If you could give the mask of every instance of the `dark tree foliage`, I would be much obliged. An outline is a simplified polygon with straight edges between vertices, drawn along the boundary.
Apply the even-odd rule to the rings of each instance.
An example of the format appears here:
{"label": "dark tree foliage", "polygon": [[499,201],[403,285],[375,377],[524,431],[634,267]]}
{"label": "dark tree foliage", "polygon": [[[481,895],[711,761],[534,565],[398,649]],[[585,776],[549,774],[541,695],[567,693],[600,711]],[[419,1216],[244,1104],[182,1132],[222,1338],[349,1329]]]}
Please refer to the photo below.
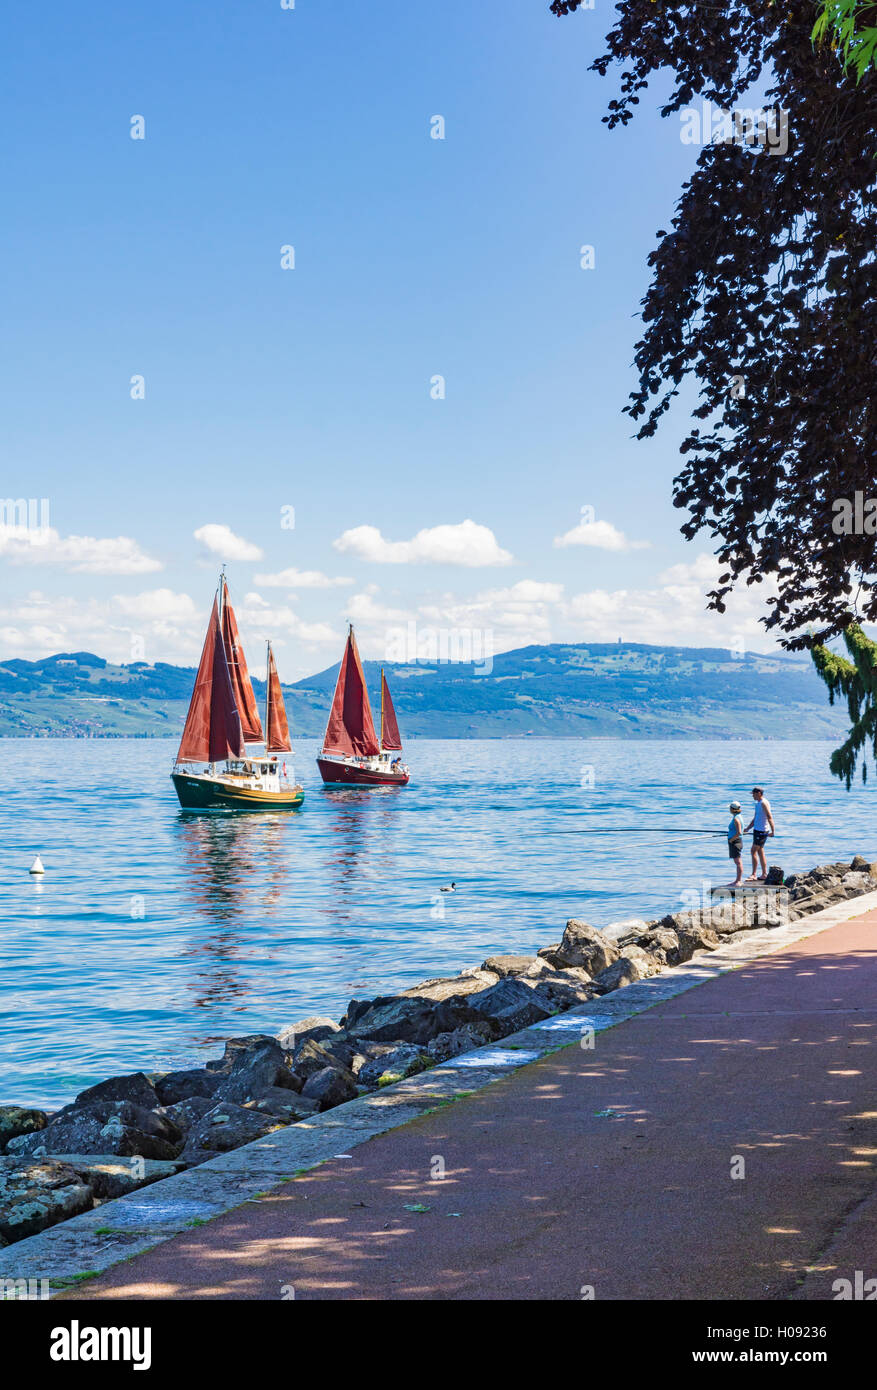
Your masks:
{"label": "dark tree foliage", "polygon": [[[675,77],[674,92],[661,113],[667,117],[705,98],[727,111],[766,103],[788,114],[788,151],[783,155],[739,143],[706,144],[682,193],[672,224],[648,259],[654,275],[643,303],[644,333],[634,356],[641,380],[628,408],[641,438],[652,434],[687,376],[699,384],[695,420],[681,447],[684,465],[674,482],[674,503],[690,513],[681,531],[690,540],[703,528],[713,537],[723,570],[708,606],[721,611],[734,584],[773,580],[767,623],[792,648],[823,642],[856,621],[877,621],[874,536],[834,533],[835,500],[877,496],[877,72],[872,67],[858,82],[828,45],[812,45],[814,0],[730,0],[671,4],[664,0],[619,0],[616,24],[592,68],[604,76],[614,62],[622,65],[619,97],[608,104],[608,126],[628,123],[650,77],[663,69]],[[560,16],[579,9],[579,0],[554,0],[551,9]],[[753,101],[752,84],[764,93]]]}

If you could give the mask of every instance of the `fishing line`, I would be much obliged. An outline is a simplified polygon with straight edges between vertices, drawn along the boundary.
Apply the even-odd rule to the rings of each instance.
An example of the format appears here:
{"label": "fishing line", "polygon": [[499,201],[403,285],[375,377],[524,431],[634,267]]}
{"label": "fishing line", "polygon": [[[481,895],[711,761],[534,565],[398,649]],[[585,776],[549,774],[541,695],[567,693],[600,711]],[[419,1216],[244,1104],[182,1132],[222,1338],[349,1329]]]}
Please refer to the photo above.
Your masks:
{"label": "fishing line", "polygon": [[650,833],[674,835],[685,834],[726,837],[726,832],[719,830],[711,830],[691,828],[647,827],[580,827],[580,828],[543,832],[547,834],[574,833],[597,834],[617,834]]}

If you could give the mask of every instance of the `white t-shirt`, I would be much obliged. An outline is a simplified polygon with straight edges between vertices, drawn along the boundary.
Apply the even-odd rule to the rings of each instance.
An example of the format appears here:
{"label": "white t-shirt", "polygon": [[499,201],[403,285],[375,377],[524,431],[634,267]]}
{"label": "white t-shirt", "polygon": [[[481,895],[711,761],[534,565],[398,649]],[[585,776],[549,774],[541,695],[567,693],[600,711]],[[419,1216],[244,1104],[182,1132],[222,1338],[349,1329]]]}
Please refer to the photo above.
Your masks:
{"label": "white t-shirt", "polygon": [[770,804],[766,798],[762,797],[755,805],[753,829],[756,831],[765,831],[769,829],[768,816],[770,809]]}

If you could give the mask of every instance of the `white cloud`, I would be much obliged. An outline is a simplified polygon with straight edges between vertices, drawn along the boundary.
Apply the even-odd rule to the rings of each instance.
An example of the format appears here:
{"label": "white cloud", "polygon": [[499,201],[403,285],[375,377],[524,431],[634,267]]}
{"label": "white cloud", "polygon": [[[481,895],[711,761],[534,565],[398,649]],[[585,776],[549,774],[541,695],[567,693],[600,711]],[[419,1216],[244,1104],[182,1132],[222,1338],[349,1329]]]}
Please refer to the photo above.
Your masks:
{"label": "white cloud", "polygon": [[574,546],[582,546],[617,552],[648,548],[651,542],[631,540],[609,521],[601,521],[583,522],[563,535],[554,538],[553,545],[558,548]]}
{"label": "white cloud", "polygon": [[196,622],[201,616],[193,600],[188,594],[175,592],[167,588],[161,588],[140,593],[136,595],[116,595],[113,601],[115,610],[127,617],[150,621],[169,621],[179,623]]}
{"label": "white cloud", "polygon": [[519,646],[552,642],[552,618],[563,598],[563,584],[523,580],[509,587],[485,590],[469,598],[457,599],[448,594],[440,604],[422,604],[417,615],[429,624],[492,632],[495,650],[509,650]]}
{"label": "white cloud", "polygon": [[458,524],[448,524],[422,529],[411,540],[394,542],[385,539],[377,527],[364,525],[346,531],[332,543],[335,549],[374,563],[385,564],[443,564],[467,567],[486,567],[507,565],[513,563],[513,555],[500,547],[491,529],[468,519]]}
{"label": "white cloud", "polygon": [[[30,659],[71,650],[88,650],[118,664],[141,660],[193,665],[198,662],[211,604],[196,604],[188,594],[161,587],[136,594],[117,594],[107,598],[82,600],[71,596],[51,597],[35,590],[19,601],[0,606],[0,658],[23,657]],[[263,639],[270,638],[283,653],[283,680],[299,679],[326,664],[327,648],[340,650],[344,634],[325,623],[305,621],[288,606],[273,606],[257,593],[248,593],[235,607],[245,648],[253,669],[260,670],[264,654]]]}
{"label": "white cloud", "polygon": [[0,528],[0,555],[17,565],[57,565],[74,572],[114,575],[150,573],[163,568],[162,563],[144,552],[136,541],[128,537],[98,538],[71,535],[63,538],[53,527],[29,528],[2,524]]}
{"label": "white cloud", "polygon": [[349,620],[358,625],[381,624],[407,622],[411,616],[410,610],[391,607],[377,602],[372,590],[353,595],[345,606],[345,613]]}
{"label": "white cloud", "polygon": [[497,652],[552,641],[552,614],[560,610],[563,599],[563,584],[523,580],[509,587],[484,590],[466,598],[448,593],[403,608],[384,605],[375,599],[376,587],[354,596],[344,611],[356,624],[362,650],[368,656],[386,658],[389,640],[395,645],[395,632],[413,622],[417,629],[438,629],[476,638],[488,636],[491,651]]}
{"label": "white cloud", "polygon": [[39,591],[32,591],[22,600],[0,608],[0,649],[3,655],[32,659],[66,650],[89,650],[113,662],[166,660],[191,665],[197,658],[206,623],[206,614],[199,611],[189,596],[163,588],[132,595],[114,595],[103,600],[81,600],[68,595],[50,597]]}
{"label": "white cloud", "polygon": [[448,592],[414,598],[405,607],[381,603],[374,590],[353,597],[346,611],[356,624],[363,652],[370,657],[385,657],[389,632],[411,623],[422,628],[490,634],[493,652],[552,642],[614,642],[618,639],[659,645],[712,646],[735,650],[769,651],[777,645],[758,620],[766,613],[766,600],[772,591],[767,582],[732,595],[725,615],[707,611],[705,593],[715,585],[720,569],[714,556],[705,554],[660,573],[653,587],[588,590],[567,597],[561,584],[525,579],[507,587],[488,588],[467,597]]}
{"label": "white cloud", "polygon": [[329,577],[318,571],[301,571],[290,568],[274,574],[256,574],[253,579],[254,583],[262,587],[270,588],[303,589],[322,589],[334,587],[348,586],[354,583],[352,579],[340,577]]}
{"label": "white cloud", "polygon": [[250,592],[245,595],[243,602],[234,605],[241,633],[247,633],[246,641],[253,637],[264,640],[271,639],[275,645],[283,646],[287,637],[314,646],[329,644],[341,644],[344,635],[323,622],[312,623],[302,619],[289,607],[272,605],[256,592]]}
{"label": "white cloud", "polygon": [[[376,585],[333,599],[334,621],[312,621],[300,615],[286,597],[251,591],[234,601],[250,667],[261,671],[265,637],[276,643],[283,680],[293,680],[323,668],[341,652],[344,618],[354,620],[364,655],[386,658],[389,633],[415,622],[418,631],[437,629],[476,636],[489,634],[489,647],[495,653],[533,644],[627,640],[663,645],[712,646],[765,651],[776,645],[758,623],[771,589],[766,582],[732,595],[725,616],[705,611],[705,592],[714,585],[720,571],[716,558],[706,553],[662,572],[651,587],[596,589],[568,596],[560,583],[527,579],[466,594],[439,591],[411,594],[405,584],[382,593]],[[193,665],[198,660],[212,596],[193,601],[189,594],[159,587],[87,600],[33,591],[24,598],[0,603],[0,657],[22,656],[30,659],[67,650],[91,650],[112,661],[157,660]]]}
{"label": "white cloud", "polygon": [[693,584],[701,586],[705,589],[713,587],[716,583],[721,572],[722,568],[717,558],[709,553],[700,553],[691,563],[679,563],[664,570],[658,577],[659,583],[670,586],[677,585],[688,586]]}
{"label": "white cloud", "polygon": [[713,555],[701,554],[690,563],[674,565],[658,576],[658,588],[648,589],[591,590],[572,597],[566,611],[575,628],[574,641],[615,641],[620,636],[623,640],[665,645],[710,646],[764,651],[778,645],[758,620],[768,612],[766,600],[775,590],[769,582],[742,588],[728,598],[726,614],[706,610],[706,593],[715,586],[721,567]]}
{"label": "white cloud", "polygon": [[195,530],[194,537],[206,551],[224,561],[233,562],[246,562],[257,561],[263,558],[263,553],[260,548],[243,538],[238,536],[225,524],[209,523]]}

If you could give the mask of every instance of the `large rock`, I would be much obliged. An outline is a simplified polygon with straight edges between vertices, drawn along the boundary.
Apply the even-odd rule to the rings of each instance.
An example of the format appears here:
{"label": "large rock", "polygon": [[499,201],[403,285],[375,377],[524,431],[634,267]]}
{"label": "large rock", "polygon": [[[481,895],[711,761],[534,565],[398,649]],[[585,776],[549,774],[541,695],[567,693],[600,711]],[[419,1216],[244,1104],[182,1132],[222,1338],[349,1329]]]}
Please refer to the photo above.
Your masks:
{"label": "large rock", "polygon": [[479,991],[497,982],[500,974],[483,966],[467,967],[455,976],[430,979],[402,993],[408,995],[428,998],[440,1003],[448,998],[462,996]]}
{"label": "large rock", "polygon": [[500,1032],[490,1020],[485,1020],[466,1024],[455,1030],[440,1034],[430,1041],[426,1050],[432,1060],[439,1063],[478,1048],[496,1040],[500,1036]]}
{"label": "large rock", "polygon": [[846,866],[839,870],[836,866],[824,866],[811,871],[811,878],[821,892],[837,894],[842,888],[842,873],[847,872]]}
{"label": "large rock", "polygon": [[46,1127],[47,1117],[44,1111],[12,1105],[0,1105],[0,1155],[4,1152],[8,1142],[18,1137],[40,1131]]}
{"label": "large rock", "polygon": [[[526,983],[534,985],[545,979],[551,978],[560,972],[544,958],[537,957],[525,970],[515,977]],[[586,972],[580,971],[586,979],[590,979]],[[566,969],[581,970],[577,966]]]}
{"label": "large rock", "polygon": [[334,1063],[349,1070],[354,1070],[354,1061],[361,1048],[361,1041],[350,1037],[343,1029],[334,1035],[326,1038],[321,1045],[330,1056]]}
{"label": "large rock", "polygon": [[651,929],[637,939],[637,943],[643,950],[660,964],[672,967],[679,963],[679,950],[680,944],[678,934],[672,929],[658,926]]}
{"label": "large rock", "polygon": [[53,1118],[45,1130],[11,1140],[8,1152],[22,1155],[78,1153],[108,1154],[159,1159],[171,1159],[177,1157],[183,1142],[183,1132],[168,1117],[127,1102],[102,1102],[82,1109],[73,1105],[62,1110]]}
{"label": "large rock", "polygon": [[300,1090],[311,1076],[328,1067],[335,1068],[350,1079],[355,1080],[350,1068],[340,1059],[321,1044],[313,1040],[306,1040],[299,1046],[294,1055],[294,1064],[296,1073],[302,1084]]}
{"label": "large rock", "polygon": [[177,1102],[167,1107],[163,1113],[182,1131],[187,1134],[207,1113],[215,1107],[216,1101],[213,1097],[193,1096],[187,1099]]}
{"label": "large rock", "polygon": [[376,1001],[372,999],[360,999],[352,998],[348,1004],[346,1012],[342,1020],[342,1027],[348,1034],[352,1031],[354,1024],[368,1012],[374,1005]]}
{"label": "large rock", "polygon": [[582,921],[573,918],[567,922],[561,943],[557,949],[545,948],[538,954],[557,968],[581,967],[594,977],[618,958],[618,950],[599,930]]}
{"label": "large rock", "polygon": [[497,955],[489,958],[483,962],[482,970],[493,974],[500,978],[522,974],[539,959],[535,955]]}
{"label": "large rock", "polygon": [[323,1043],[341,1030],[338,1024],[326,1016],[310,1016],[286,1026],[277,1036],[278,1043],[287,1051],[295,1051],[301,1043],[308,1040]]}
{"label": "large rock", "polygon": [[90,1189],[95,1199],[105,1200],[117,1198],[173,1175],[185,1168],[183,1160],[171,1160],[167,1161],[137,1158],[127,1159],[111,1155],[88,1155],[70,1154],[56,1157],[53,1161],[59,1161],[69,1165]]}
{"label": "large rock", "polygon": [[81,1109],[102,1103],[117,1102],[128,1102],[148,1110],[158,1107],[162,1103],[153,1085],[143,1072],[134,1073],[110,1078],[90,1087],[78,1094],[72,1103],[73,1108]]}
{"label": "large rock", "polygon": [[623,945],[634,941],[648,929],[648,924],[644,919],[633,917],[609,925],[601,929],[604,936],[614,945],[619,948]]}
{"label": "large rock", "polygon": [[756,899],[753,906],[753,927],[763,927],[774,928],[781,927],[787,924],[789,920],[789,899],[786,889],[780,889],[756,895]]}
{"label": "large rock", "polygon": [[207,1063],[204,1068],[187,1069],[158,1076],[154,1081],[159,1104],[169,1106],[195,1098],[241,1104],[276,1086],[299,1090],[302,1083],[291,1067],[289,1055],[277,1039],[269,1035],[253,1035],[227,1040],[223,1058]]}
{"label": "large rock", "polygon": [[185,1148],[180,1156],[187,1163],[199,1163],[220,1153],[227,1152],[264,1137],[285,1126],[277,1118],[232,1103],[218,1105],[208,1112],[190,1132]]}
{"label": "large rock", "polygon": [[817,892],[809,893],[805,891],[800,894],[796,891],[793,896],[793,900],[796,909],[800,915],[807,916],[823,910],[831,905],[832,899],[830,895]]}
{"label": "large rock", "polygon": [[379,1043],[363,1040],[359,1040],[356,1045],[356,1050],[351,1060],[349,1069],[357,1079],[361,1070],[368,1062],[376,1060],[394,1050],[394,1043]]}
{"label": "large rock", "polygon": [[655,956],[637,944],[633,944],[622,947],[620,959],[628,959],[634,964],[640,973],[640,978],[647,978],[660,973],[661,963]]}
{"label": "large rock", "polygon": [[388,1052],[375,1060],[367,1062],[360,1070],[357,1078],[360,1084],[370,1087],[376,1087],[389,1084],[420,1072],[433,1065],[433,1059],[428,1052],[414,1045],[407,1044]]}
{"label": "large rock", "polygon": [[550,1006],[538,998],[534,988],[514,978],[506,978],[478,993],[469,996],[466,1002],[477,1018],[485,1018],[493,1022],[501,1031],[502,1037],[542,1021],[551,1015]]}
{"label": "large rock", "polygon": [[451,1031],[478,1017],[468,1005],[469,996],[450,996],[438,1002],[430,998],[413,995],[376,997],[347,1027],[348,1033],[355,1039],[379,1042],[409,1042],[423,1045],[442,1032]]}
{"label": "large rock", "polygon": [[155,1077],[154,1086],[161,1105],[168,1107],[196,1098],[212,1100],[218,1088],[226,1078],[226,1073],[217,1071],[210,1071],[203,1067],[183,1070],[161,1074]]}
{"label": "large rock", "polygon": [[14,1242],[36,1234],[59,1222],[91,1209],[93,1202],[92,1191],[71,1166],[65,1162],[52,1159],[38,1161],[28,1158],[7,1156],[0,1158],[0,1245]]}
{"label": "large rock", "polygon": [[321,1071],[315,1072],[306,1082],[301,1095],[316,1102],[318,1110],[325,1111],[357,1096],[359,1091],[354,1080],[334,1067],[327,1067]]}
{"label": "large rock", "polygon": [[[680,941],[703,937],[702,945],[696,945],[691,949],[704,949],[707,943],[713,946],[718,945],[718,937],[729,935],[755,924],[756,911],[753,893],[734,895],[718,893],[712,906],[668,914],[660,920],[658,925],[675,931]],[[680,958],[679,964],[690,958],[690,953]]]}
{"label": "large rock", "polygon": [[601,994],[605,994],[638,981],[643,977],[636,961],[622,956],[595,977],[593,983],[594,990]]}
{"label": "large rock", "polygon": [[[497,982],[498,973],[479,967],[466,969],[457,976],[431,978],[396,995],[379,997],[366,1001],[351,1000],[344,1021],[345,1030],[353,1038],[365,1037],[377,1041],[397,1041],[426,1042],[440,1030],[426,1028],[427,1036],[422,1036],[425,1022],[438,1013],[437,1005],[451,1003],[453,1012],[459,1000]],[[397,1020],[404,1031],[392,1032]],[[457,1023],[449,1023],[448,1027],[453,1028]],[[458,1022],[467,1021],[461,1017]]]}
{"label": "large rock", "polygon": [[679,926],[675,932],[679,942],[676,965],[689,961],[697,951],[716,949],[720,943],[717,933],[710,928],[702,926],[695,926],[687,927]]}
{"label": "large rock", "polygon": [[847,897],[852,897],[875,891],[875,883],[869,872],[848,871],[842,878],[842,886]]}
{"label": "large rock", "polygon": [[268,1088],[281,1087],[301,1091],[302,1080],[291,1067],[289,1055],[274,1037],[266,1035],[257,1035],[227,1041],[225,1050],[226,1074],[214,1093],[218,1101],[239,1104],[256,1098]]}
{"label": "large rock", "polygon": [[580,967],[572,967],[560,970],[554,970],[550,968],[536,981],[538,996],[545,1001],[551,1011],[565,1010],[590,1001],[595,995],[589,973]]}
{"label": "large rock", "polygon": [[317,1111],[318,1107],[316,1102],[286,1088],[269,1088],[255,1100],[248,1102],[245,1108],[254,1110],[264,1115],[272,1116],[285,1124],[292,1124],[309,1117]]}

